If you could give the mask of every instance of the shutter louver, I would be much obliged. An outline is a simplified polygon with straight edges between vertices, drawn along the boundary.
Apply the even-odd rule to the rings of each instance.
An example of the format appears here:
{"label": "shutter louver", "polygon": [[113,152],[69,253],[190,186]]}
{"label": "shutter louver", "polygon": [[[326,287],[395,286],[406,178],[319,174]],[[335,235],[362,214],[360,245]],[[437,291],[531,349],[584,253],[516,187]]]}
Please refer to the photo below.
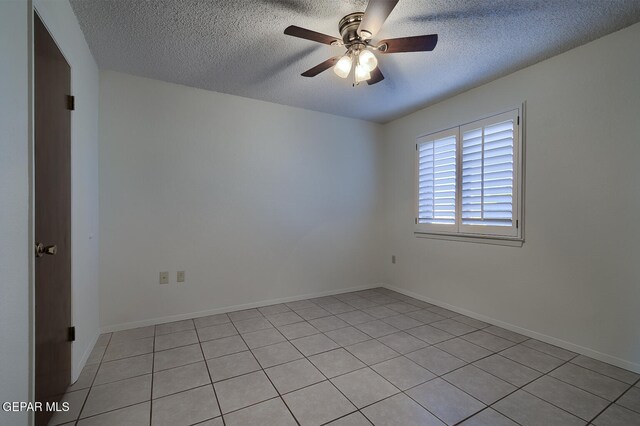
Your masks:
{"label": "shutter louver", "polygon": [[418,224],[433,224],[454,225],[456,214],[456,137],[452,135],[446,137],[425,142],[418,144]]}
{"label": "shutter louver", "polygon": [[461,217],[463,225],[475,225],[513,227],[514,165],[514,120],[505,121],[475,128],[462,132],[462,206]]}

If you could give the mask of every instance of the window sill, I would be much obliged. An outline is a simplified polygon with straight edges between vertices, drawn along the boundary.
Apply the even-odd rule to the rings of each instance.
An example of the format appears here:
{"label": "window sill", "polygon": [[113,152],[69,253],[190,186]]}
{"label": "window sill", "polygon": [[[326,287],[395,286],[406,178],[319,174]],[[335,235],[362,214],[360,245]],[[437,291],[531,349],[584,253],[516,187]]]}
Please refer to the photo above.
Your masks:
{"label": "window sill", "polygon": [[416,238],[425,238],[442,240],[453,241],[467,242],[483,244],[498,245],[516,247],[521,247],[524,243],[524,239],[512,238],[495,236],[477,235],[454,234],[440,233],[432,233],[413,231]]}

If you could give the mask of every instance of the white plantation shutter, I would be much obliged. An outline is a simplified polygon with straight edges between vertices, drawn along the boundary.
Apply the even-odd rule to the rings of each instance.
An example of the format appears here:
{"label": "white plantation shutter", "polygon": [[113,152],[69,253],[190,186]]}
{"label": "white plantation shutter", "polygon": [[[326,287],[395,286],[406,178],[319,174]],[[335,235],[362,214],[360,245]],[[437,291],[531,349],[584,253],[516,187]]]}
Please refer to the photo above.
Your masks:
{"label": "white plantation shutter", "polygon": [[418,138],[416,161],[416,232],[455,234],[464,235],[468,234],[510,238],[519,237],[520,199],[519,189],[520,173],[519,109],[434,134]]}
{"label": "white plantation shutter", "polygon": [[457,130],[441,132],[418,140],[417,151],[418,195],[417,206],[417,224],[424,225],[437,225],[436,229],[449,230],[456,225],[456,219],[457,147],[458,134]]}
{"label": "white plantation shutter", "polygon": [[510,112],[469,124],[461,127],[462,160],[460,232],[469,233],[515,235],[517,214],[515,193],[517,154],[517,112]]}

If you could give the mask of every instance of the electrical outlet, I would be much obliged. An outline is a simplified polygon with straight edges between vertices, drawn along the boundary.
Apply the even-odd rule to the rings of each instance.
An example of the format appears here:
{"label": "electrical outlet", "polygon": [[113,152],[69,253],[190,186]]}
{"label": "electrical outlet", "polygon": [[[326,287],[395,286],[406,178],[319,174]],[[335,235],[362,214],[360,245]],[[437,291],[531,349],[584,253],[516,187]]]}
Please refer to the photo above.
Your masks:
{"label": "electrical outlet", "polygon": [[185,271],[178,271],[177,274],[177,281],[178,283],[182,283],[185,282]]}
{"label": "electrical outlet", "polygon": [[169,272],[160,272],[159,277],[159,284],[168,284],[169,282]]}
{"label": "electrical outlet", "polygon": [[392,264],[396,264],[396,256],[394,255],[392,255]]}

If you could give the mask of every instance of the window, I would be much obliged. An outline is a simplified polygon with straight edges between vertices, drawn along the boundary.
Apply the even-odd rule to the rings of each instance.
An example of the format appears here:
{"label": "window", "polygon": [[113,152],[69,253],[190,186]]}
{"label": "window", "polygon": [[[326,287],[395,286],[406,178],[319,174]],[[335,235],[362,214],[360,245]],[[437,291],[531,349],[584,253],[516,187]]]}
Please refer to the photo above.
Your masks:
{"label": "window", "polygon": [[417,197],[416,204],[416,232],[466,236],[522,239],[522,229],[519,185],[521,181],[519,109],[511,111],[451,129],[418,138],[416,146]]}

